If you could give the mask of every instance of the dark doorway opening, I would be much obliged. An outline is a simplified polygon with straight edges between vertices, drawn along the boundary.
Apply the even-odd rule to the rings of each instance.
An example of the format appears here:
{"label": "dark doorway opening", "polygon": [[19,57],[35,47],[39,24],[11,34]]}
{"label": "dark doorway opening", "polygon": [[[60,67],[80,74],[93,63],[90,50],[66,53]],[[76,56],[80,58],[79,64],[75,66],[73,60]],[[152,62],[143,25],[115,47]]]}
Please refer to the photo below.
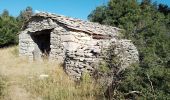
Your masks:
{"label": "dark doorway opening", "polygon": [[40,59],[44,58],[43,59],[43,60],[46,59],[48,59],[51,49],[50,46],[51,42],[50,44],[50,39],[51,31],[53,30],[48,29],[50,30],[45,30],[33,33],[32,35],[31,33],[31,36],[33,40],[36,44],[34,48],[33,55],[33,56],[35,60]]}

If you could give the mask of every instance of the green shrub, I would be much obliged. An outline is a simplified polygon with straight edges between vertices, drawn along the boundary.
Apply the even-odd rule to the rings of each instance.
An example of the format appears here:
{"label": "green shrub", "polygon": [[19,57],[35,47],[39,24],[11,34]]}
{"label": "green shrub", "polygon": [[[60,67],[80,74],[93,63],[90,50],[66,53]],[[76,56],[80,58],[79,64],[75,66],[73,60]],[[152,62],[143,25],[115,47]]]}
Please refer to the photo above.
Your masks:
{"label": "green shrub", "polygon": [[[123,74],[119,75],[124,79],[118,80],[121,82],[116,85],[116,93],[117,97],[129,99],[127,98],[135,98],[140,99],[142,98],[150,100],[155,99],[161,100],[165,100],[170,98],[170,93],[169,89],[170,79],[169,80],[170,74],[170,37],[170,29],[169,27],[170,17],[169,6],[162,4],[157,5],[156,3],[152,3],[151,0],[141,0],[141,2],[136,2],[139,0],[110,0],[107,5],[98,7],[89,15],[89,20],[103,24],[112,25],[110,26],[118,27],[125,30],[125,33],[124,37],[131,40],[137,48],[139,52],[139,67],[135,68],[135,70],[126,70]],[[131,93],[129,92],[139,91],[141,93]],[[115,87],[113,91],[115,92]]]}

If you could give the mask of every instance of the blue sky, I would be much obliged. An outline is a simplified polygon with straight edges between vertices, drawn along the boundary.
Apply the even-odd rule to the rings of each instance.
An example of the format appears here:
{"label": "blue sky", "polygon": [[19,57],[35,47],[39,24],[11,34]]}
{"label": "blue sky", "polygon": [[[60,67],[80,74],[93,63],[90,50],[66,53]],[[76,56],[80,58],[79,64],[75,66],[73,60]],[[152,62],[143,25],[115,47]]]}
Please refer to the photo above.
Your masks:
{"label": "blue sky", "polygon": [[[52,12],[52,13],[61,14],[67,16],[78,18],[85,20],[87,19],[87,17],[93,9],[94,9],[98,6],[104,4],[106,4],[108,0],[0,0],[0,12],[1,14],[3,10],[6,9],[9,11],[11,15],[16,16],[18,15],[20,11],[24,9],[28,6],[31,6],[35,12],[35,10],[41,11]],[[170,0],[157,0],[159,4],[160,2],[162,3],[170,5]]]}

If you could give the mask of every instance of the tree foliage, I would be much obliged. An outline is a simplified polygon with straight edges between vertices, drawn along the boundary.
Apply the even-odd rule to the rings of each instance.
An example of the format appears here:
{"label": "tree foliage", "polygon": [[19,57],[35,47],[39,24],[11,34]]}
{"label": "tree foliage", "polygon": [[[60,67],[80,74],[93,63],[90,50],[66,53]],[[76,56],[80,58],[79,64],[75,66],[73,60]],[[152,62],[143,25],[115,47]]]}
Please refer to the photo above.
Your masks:
{"label": "tree foliage", "polygon": [[[101,6],[96,8],[88,17],[89,21],[97,22],[103,24],[115,26],[126,30],[124,37],[128,39],[131,39],[138,49],[140,62],[138,67],[134,70],[129,71],[125,72],[124,79],[122,83],[117,88],[120,94],[122,94],[125,99],[126,96],[124,95],[130,91],[139,91],[143,94],[137,97],[139,98],[154,99],[165,99],[170,98],[170,90],[169,92],[170,84],[170,47],[170,9],[167,5],[154,3],[150,0],[142,0],[140,3],[136,0],[110,0],[106,6]],[[131,96],[127,98],[133,98],[132,94]]]}
{"label": "tree foliage", "polygon": [[14,44],[17,44],[18,43],[17,34],[19,30],[18,23],[16,19],[14,17],[10,16],[8,11],[6,10],[4,10],[0,17],[0,47],[6,46]]}
{"label": "tree foliage", "polygon": [[33,13],[32,9],[31,7],[27,7],[26,10],[21,11],[21,13],[18,17],[14,17],[9,14],[8,10],[4,10],[0,16],[0,47],[6,47],[4,46],[14,45],[18,44],[18,32],[20,31],[23,24],[26,20],[28,20]]}

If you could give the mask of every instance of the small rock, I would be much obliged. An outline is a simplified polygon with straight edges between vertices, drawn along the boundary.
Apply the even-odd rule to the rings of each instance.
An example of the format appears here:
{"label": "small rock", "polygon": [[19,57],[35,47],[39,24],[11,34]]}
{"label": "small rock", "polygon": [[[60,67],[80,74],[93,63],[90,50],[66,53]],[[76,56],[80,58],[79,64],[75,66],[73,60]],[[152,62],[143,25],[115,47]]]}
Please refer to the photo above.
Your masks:
{"label": "small rock", "polygon": [[49,77],[49,75],[45,74],[41,74],[39,77],[39,79],[45,79]]}

